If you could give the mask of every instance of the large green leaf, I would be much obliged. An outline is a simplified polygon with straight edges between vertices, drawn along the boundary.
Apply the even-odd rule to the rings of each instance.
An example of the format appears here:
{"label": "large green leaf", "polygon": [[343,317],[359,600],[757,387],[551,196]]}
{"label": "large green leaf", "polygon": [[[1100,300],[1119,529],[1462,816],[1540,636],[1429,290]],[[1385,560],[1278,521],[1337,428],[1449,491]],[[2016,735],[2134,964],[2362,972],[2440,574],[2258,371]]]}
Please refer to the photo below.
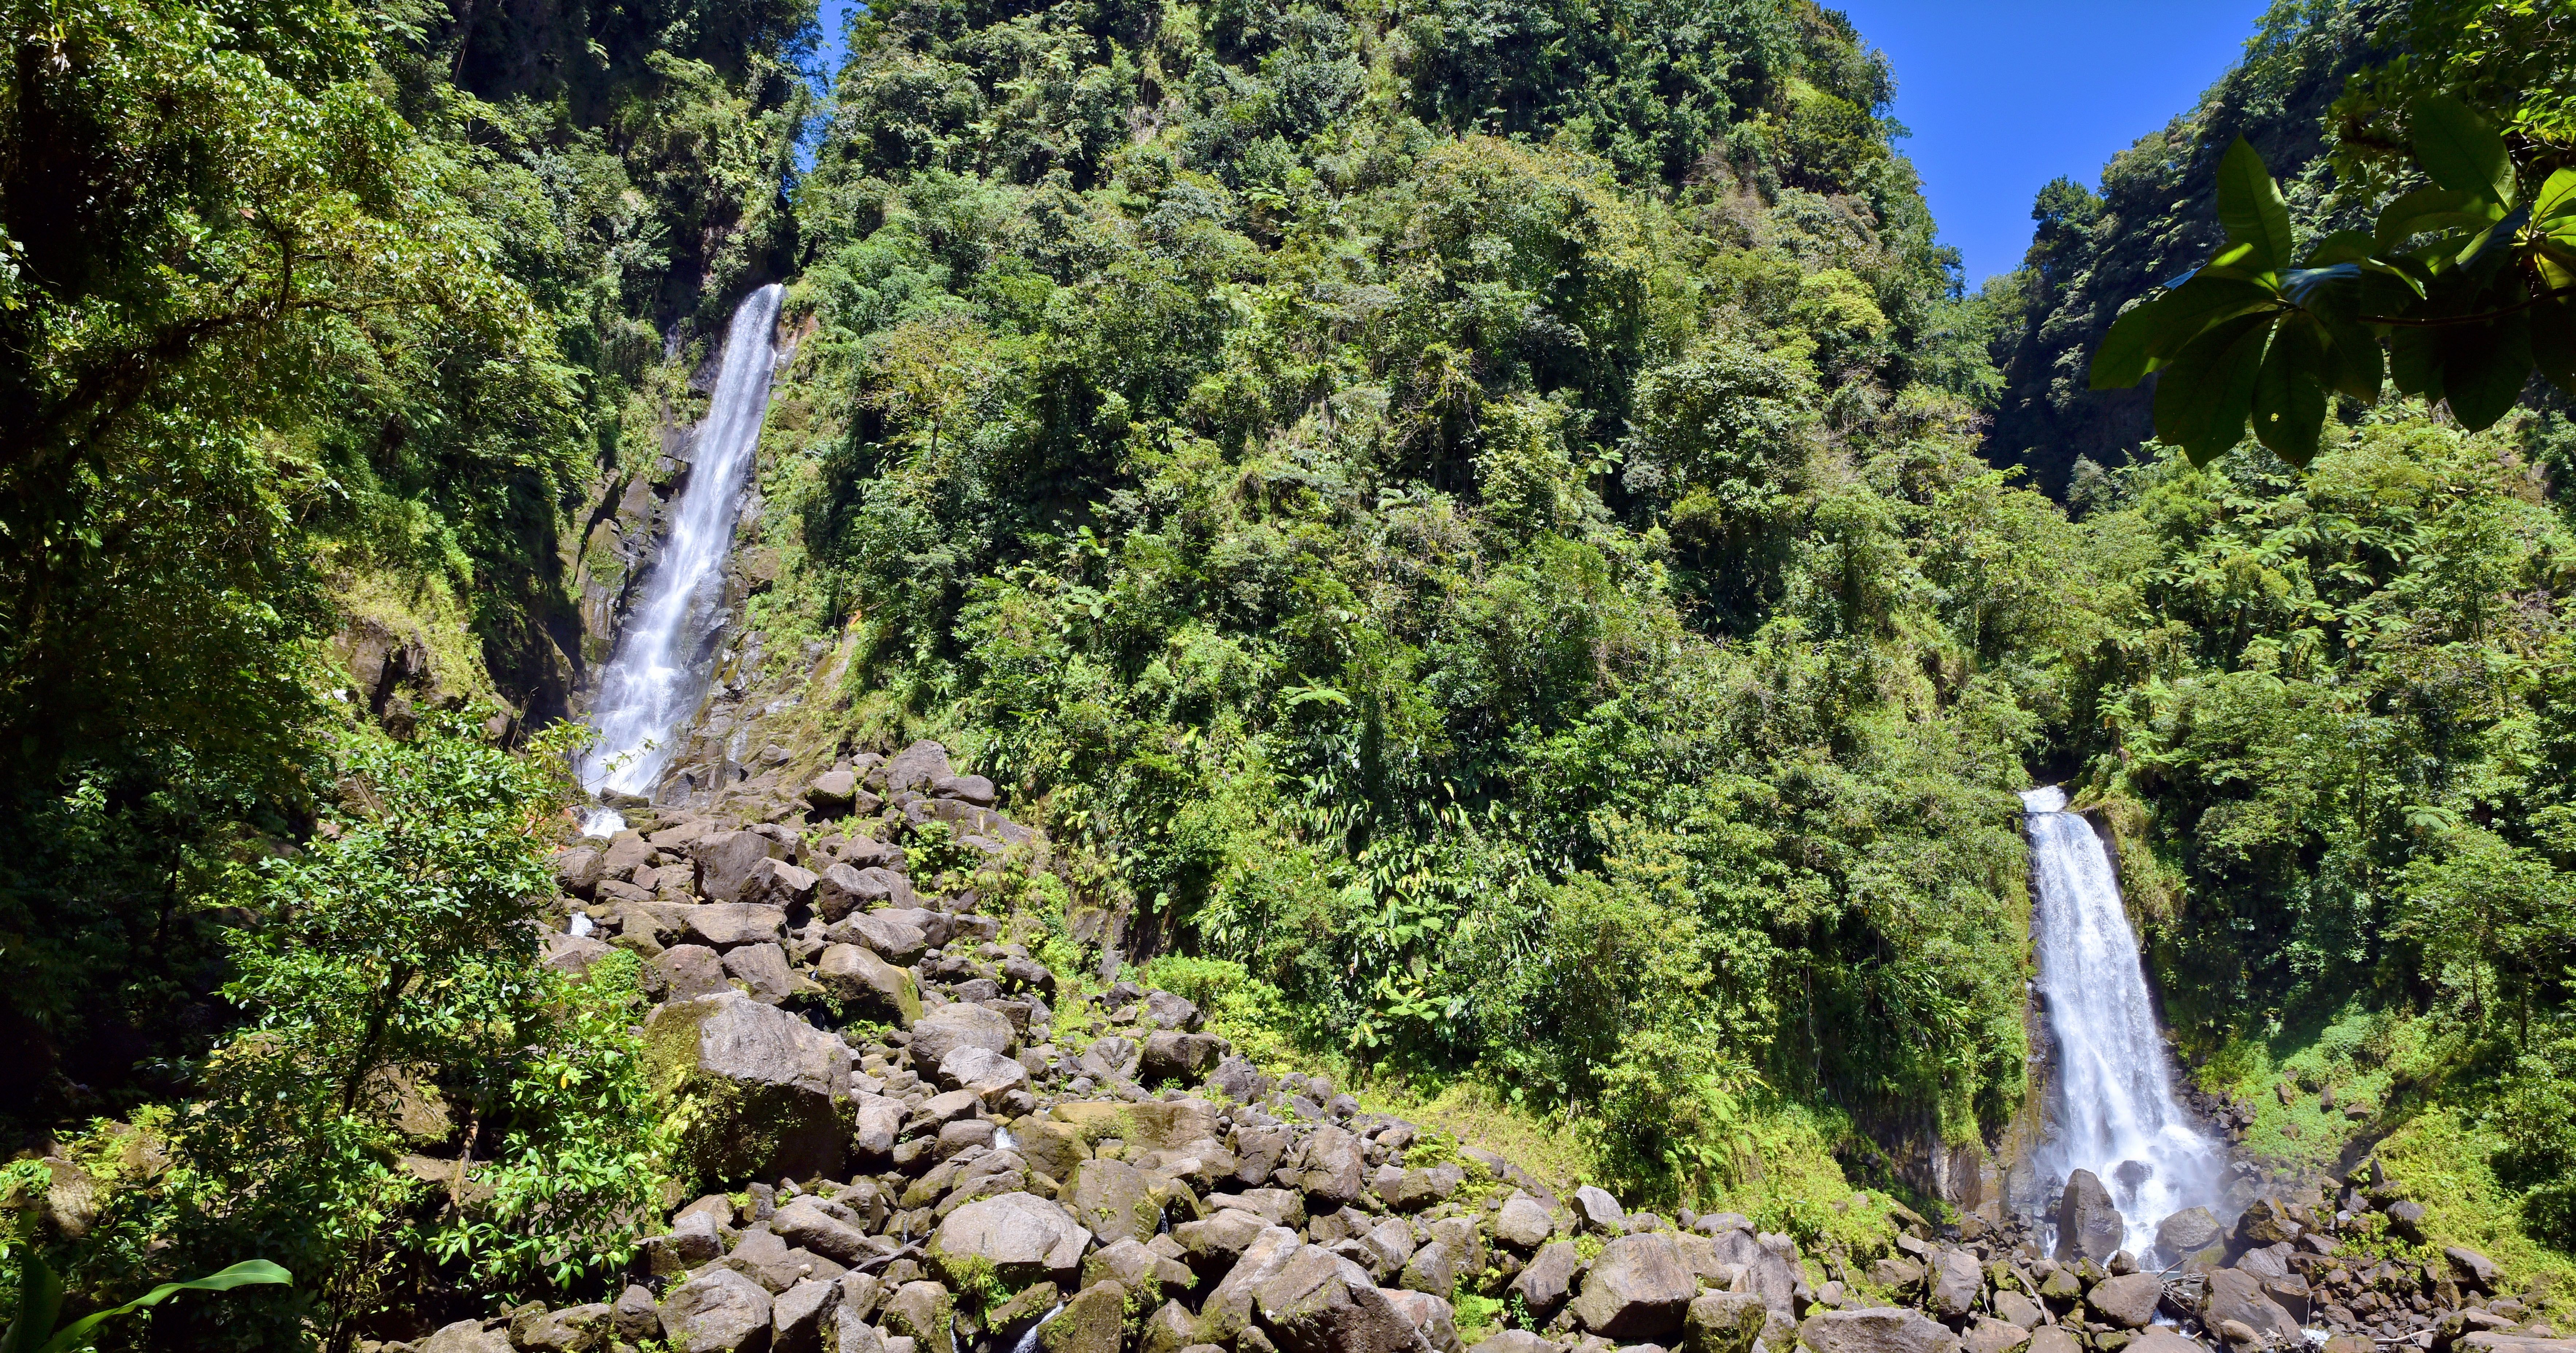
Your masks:
{"label": "large green leaf", "polygon": [[2295,240],[2286,204],[2257,151],[2241,136],[2234,141],[2220,163],[2217,190],[2217,212],[2230,242],[2251,247],[2250,261],[2266,271],[2288,268],[2295,253]]}
{"label": "large green leaf", "polygon": [[2413,190],[2390,202],[2381,213],[2373,233],[2381,249],[2395,248],[2421,232],[2483,227],[2502,213],[2500,209],[2476,194],[2438,187]]}
{"label": "large green leaf", "polygon": [[2439,330],[2444,397],[2455,419],[2472,431],[2488,428],[2512,408],[2527,384],[2534,363],[2526,311],[2483,324],[2462,325]]}
{"label": "large green leaf", "polygon": [[2377,401],[2384,377],[2385,359],[2378,340],[2368,329],[2357,323],[2320,316],[2319,322],[2328,340],[2328,386],[2364,404]]}
{"label": "large green leaf", "polygon": [[27,1245],[20,1272],[18,1308],[4,1337],[0,1337],[0,1353],[43,1353],[59,1312],[64,1289],[58,1276],[33,1245]]}
{"label": "large green leaf", "polygon": [[2535,221],[2550,221],[2560,217],[2576,213],[2576,168],[2561,168],[2550,174],[2533,204]]}
{"label": "large green leaf", "polygon": [[2529,314],[2529,341],[2535,366],[2546,379],[2563,391],[2576,395],[2576,302],[2562,298],[2539,303]]}
{"label": "large green leaf", "polygon": [[2328,402],[2323,385],[2328,347],[2313,320],[2294,317],[2281,323],[2262,359],[2252,394],[2250,413],[2255,434],[2262,444],[2293,465],[2304,468],[2316,454]]}
{"label": "large green leaf", "polygon": [[49,1329],[59,1306],[61,1286],[54,1274],[31,1252],[31,1266],[21,1283],[29,1290],[50,1291],[50,1301],[32,1310],[23,1291],[20,1312],[0,1346],[0,1353],[75,1353],[90,1346],[92,1332],[110,1320],[159,1303],[176,1293],[189,1290],[220,1291],[254,1284],[292,1284],[291,1275],[283,1267],[265,1260],[246,1261],[200,1279],[159,1285],[133,1301],[86,1316],[56,1331]]}
{"label": "large green leaf", "polygon": [[2194,339],[2168,364],[2157,385],[2153,409],[2157,437],[2182,449],[2194,465],[2204,465],[2233,447],[2243,436],[2264,354],[2277,315],[2264,312],[2227,321]]}
{"label": "large green leaf", "polygon": [[2239,280],[2201,275],[2179,288],[2130,309],[2117,320],[2096,353],[2090,371],[2091,389],[2127,388],[2161,367],[2213,324],[2278,304],[2276,297],[2266,288]]}
{"label": "large green leaf", "polygon": [[2437,329],[2410,326],[2397,328],[2389,335],[2389,378],[2401,393],[2421,397],[2430,402],[2442,399],[2442,350]]}
{"label": "large green leaf", "polygon": [[2455,191],[2476,194],[2500,206],[2511,206],[2513,195],[2513,168],[2503,138],[2478,114],[2451,94],[2433,94],[2417,102],[2410,111],[2415,157],[2437,184]]}

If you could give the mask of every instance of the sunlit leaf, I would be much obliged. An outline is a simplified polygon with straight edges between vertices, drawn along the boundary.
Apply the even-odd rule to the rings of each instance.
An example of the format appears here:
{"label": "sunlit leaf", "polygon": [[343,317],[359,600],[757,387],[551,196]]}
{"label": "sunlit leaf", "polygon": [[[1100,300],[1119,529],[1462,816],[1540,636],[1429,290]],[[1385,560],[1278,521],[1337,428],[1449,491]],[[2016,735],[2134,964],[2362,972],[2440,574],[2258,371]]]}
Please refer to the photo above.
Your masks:
{"label": "sunlit leaf", "polygon": [[2287,206],[2262,159],[2249,142],[2240,135],[2222,158],[2218,173],[2217,214],[2230,242],[2249,247],[2249,260],[2267,270],[2286,269],[2294,255],[2295,239]]}
{"label": "sunlit leaf", "polygon": [[2410,111],[2415,158],[2438,185],[2458,192],[2474,193],[2501,206],[2510,206],[2513,199],[2513,168],[2503,139],[2479,114],[2450,94],[2433,94],[2417,102]]}
{"label": "sunlit leaf", "polygon": [[2153,408],[2156,433],[2161,440],[2181,448],[2194,465],[2206,464],[2241,441],[2250,412],[2254,389],[2274,324],[2274,315],[2260,314],[2236,318],[2209,330],[2186,346],[2159,378]]}

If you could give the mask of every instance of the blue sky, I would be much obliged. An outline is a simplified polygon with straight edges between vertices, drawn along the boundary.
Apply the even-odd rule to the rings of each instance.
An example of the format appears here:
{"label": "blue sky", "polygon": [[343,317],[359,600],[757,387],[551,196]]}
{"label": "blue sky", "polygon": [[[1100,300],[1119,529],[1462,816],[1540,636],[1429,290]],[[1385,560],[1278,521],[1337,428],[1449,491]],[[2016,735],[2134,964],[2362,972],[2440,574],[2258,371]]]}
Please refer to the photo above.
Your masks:
{"label": "blue sky", "polygon": [[1917,165],[1943,241],[1962,249],[1969,287],[2018,265],[2031,236],[2030,206],[2039,188],[2061,174],[2093,187],[2108,157],[2193,105],[2202,91],[2238,59],[2266,4],[2252,0],[1826,0],[1850,15],[1865,41],[1889,54],[1899,88],[1893,113],[1913,134],[1898,145]]}
{"label": "blue sky", "polygon": [[[1919,168],[1943,240],[1962,249],[1969,287],[2018,265],[2031,237],[2030,206],[2039,188],[2062,173],[2091,187],[2108,157],[2188,108],[2240,55],[2266,5],[2260,0],[1826,0],[1850,14],[1865,41],[1889,53],[1899,86],[1894,114],[1914,135],[1899,144]],[[823,70],[837,71],[848,0],[822,0]]]}

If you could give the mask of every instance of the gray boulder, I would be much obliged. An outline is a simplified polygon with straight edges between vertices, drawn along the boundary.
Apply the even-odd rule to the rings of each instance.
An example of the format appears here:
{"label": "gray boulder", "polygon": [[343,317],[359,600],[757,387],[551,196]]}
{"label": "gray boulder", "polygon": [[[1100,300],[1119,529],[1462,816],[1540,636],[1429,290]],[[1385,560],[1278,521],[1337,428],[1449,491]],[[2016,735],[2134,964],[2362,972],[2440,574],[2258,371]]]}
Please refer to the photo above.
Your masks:
{"label": "gray boulder", "polygon": [[1062,1198],[1077,1220],[1105,1245],[1125,1238],[1146,1243],[1158,1234],[1163,1219],[1162,1190],[1153,1177],[1123,1161],[1094,1158],[1078,1162]]}
{"label": "gray boulder", "polygon": [[1255,1293],[1255,1308],[1262,1328],[1283,1353],[1413,1353],[1421,1347],[1421,1336],[1358,1266],[1321,1248],[1303,1247]]}
{"label": "gray boulder", "polygon": [[1560,1241],[1543,1246],[1513,1281],[1510,1290],[1520,1295],[1534,1319],[1545,1321],[1567,1300],[1579,1265],[1579,1257],[1573,1243]]}
{"label": "gray boulder", "polygon": [[587,1303],[556,1310],[531,1312],[515,1318],[511,1324],[510,1343],[522,1353],[593,1353],[606,1348],[612,1333],[612,1308],[604,1303]]}
{"label": "gray boulder", "polygon": [[1464,1353],[1464,1346],[1457,1333],[1454,1309],[1449,1301],[1422,1290],[1397,1289],[1384,1292],[1389,1303],[1413,1328],[1424,1344],[1437,1353]]}
{"label": "gray boulder", "polygon": [[640,1284],[630,1284],[624,1288],[612,1309],[612,1329],[620,1340],[631,1344],[660,1336],[661,1326],[658,1303],[650,1289]]}
{"label": "gray boulder", "polygon": [[881,911],[853,911],[831,923],[826,936],[831,942],[859,944],[899,966],[908,966],[919,961],[928,943],[927,935],[920,927],[904,919],[894,910]]}
{"label": "gray boulder", "polygon": [[1554,1234],[1555,1223],[1547,1208],[1526,1192],[1516,1191],[1506,1199],[1494,1218],[1493,1233],[1497,1240],[1514,1249],[1528,1251],[1546,1242]]}
{"label": "gray boulder", "polygon": [[652,961],[663,975],[665,1001],[681,1001],[724,992],[730,987],[720,956],[715,950],[700,944],[680,944],[665,950]]}
{"label": "gray boulder", "polygon": [[955,799],[980,807],[992,808],[997,798],[996,787],[988,778],[980,775],[952,775],[933,782],[929,790],[935,797]]}
{"label": "gray boulder", "polygon": [[2141,1272],[2108,1278],[2096,1284],[2086,1295],[2086,1302],[2102,1321],[2127,1329],[2141,1329],[2150,1325],[2163,1294],[2161,1280],[2156,1274]]}
{"label": "gray boulder", "polygon": [[786,935],[786,912],[780,907],[751,903],[709,903],[685,909],[685,936],[691,942],[722,952],[742,945],[761,943],[783,943]]}
{"label": "gray boulder", "polygon": [[2205,1207],[2195,1207],[2167,1216],[2157,1227],[2156,1246],[2167,1263],[2180,1262],[2222,1245],[2226,1237],[2226,1230],[2211,1210]]}
{"label": "gray boulder", "polygon": [[854,1265],[875,1253],[862,1226],[843,1208],[837,1208],[811,1196],[800,1196],[779,1209],[769,1222],[769,1229],[791,1246],[805,1249],[846,1265]]}
{"label": "gray boulder", "polygon": [[1007,1016],[979,1004],[958,1002],[939,1007],[921,1015],[912,1028],[911,1057],[916,1070],[934,1070],[958,1047],[981,1047],[996,1054],[1008,1054],[1015,1039],[1015,1030]]}
{"label": "gray boulder", "polygon": [[781,852],[780,845],[765,835],[748,831],[737,831],[700,838],[689,850],[697,865],[699,893],[718,903],[736,903],[751,880],[755,867]]}
{"label": "gray boulder", "polygon": [[1730,1292],[1710,1292],[1695,1297],[1685,1310],[1682,1347],[1689,1353],[1749,1353],[1764,1330],[1770,1313],[1757,1294]]}
{"label": "gray boulder", "polygon": [[1255,1238],[1225,1277],[1207,1295],[1198,1314],[1196,1337],[1200,1342],[1232,1346],[1254,1325],[1255,1298],[1261,1287],[1283,1270],[1294,1256],[1308,1248],[1287,1227],[1271,1226]]}
{"label": "gray boulder", "polygon": [[989,1105],[1011,1091],[1027,1088],[1029,1076],[1019,1061],[982,1046],[962,1045],[953,1048],[941,1059],[934,1074],[935,1081],[944,1089],[963,1089],[971,1091]]}
{"label": "gray boulder", "polygon": [[952,777],[955,773],[944,745],[927,739],[916,741],[884,762],[878,773],[886,794],[904,791],[928,793],[939,780]]}
{"label": "gray boulder", "polygon": [[1918,1311],[1904,1308],[1870,1308],[1845,1311],[1823,1311],[1812,1315],[1798,1328],[1798,1339],[1816,1353],[1959,1353],[1961,1344],[1952,1331]]}
{"label": "gray boulder", "polygon": [[1299,1186],[1312,1203],[1320,1203],[1326,1209],[1344,1206],[1360,1199],[1365,1187],[1363,1154],[1356,1138],[1345,1129],[1327,1125],[1316,1128],[1307,1138],[1298,1175]]}
{"label": "gray boulder", "polygon": [[1162,1030],[1181,1032],[1197,1032],[1203,1025],[1203,1014],[1196,1004],[1174,993],[1159,989],[1146,993],[1142,1010],[1143,1022]]}
{"label": "gray boulder", "polygon": [[2238,1269],[2223,1269],[2210,1272],[2201,1310],[2203,1323],[2214,1330],[2233,1320],[2249,1328],[2266,1345],[2280,1345],[2304,1338],[2294,1317],[2264,1292],[2261,1276]]}
{"label": "gray boulder", "polygon": [[486,1331],[480,1320],[463,1320],[446,1325],[431,1334],[420,1345],[421,1353],[512,1353],[511,1344],[506,1331]]}
{"label": "gray boulder", "polygon": [[839,1175],[848,1129],[845,1117],[850,1084],[847,1053],[839,1040],[782,1011],[731,992],[658,1006],[646,1020],[645,1041],[653,1084],[664,1096],[688,1105],[689,1127],[679,1147],[682,1159],[702,1181],[716,1183],[786,1177],[809,1179]]}
{"label": "gray boulder", "polygon": [[662,1334],[674,1353],[759,1353],[770,1341],[772,1298],[759,1284],[732,1269],[712,1268],[687,1281],[671,1292],[661,1308]]}
{"label": "gray boulder", "polygon": [[1965,1251],[1944,1246],[1930,1255],[1925,1276],[1927,1308],[1938,1318],[1952,1321],[1963,1319],[1973,1310],[1983,1290],[1983,1272],[1975,1256]]}
{"label": "gray boulder", "polygon": [[917,981],[910,970],[895,966],[859,945],[844,943],[828,944],[818,959],[814,980],[850,1014],[910,1028],[921,1018],[922,1008]]}
{"label": "gray boulder", "polygon": [[1230,1048],[1224,1039],[1209,1035],[1164,1030],[1151,1033],[1142,1044],[1138,1078],[1147,1084],[1175,1081],[1195,1083],[1221,1059]]}
{"label": "gray boulder", "polygon": [[2121,1249],[2126,1225],[2105,1186],[2092,1171],[2078,1169],[2070,1175],[2057,1214],[2058,1236],[2054,1257],[2063,1263],[2088,1259],[2104,1265]]}
{"label": "gray boulder", "polygon": [[1601,1234],[1618,1235],[1626,1230],[1627,1217],[1623,1207],[1612,1194],[1595,1186],[1585,1185],[1575,1190],[1574,1209],[1581,1228]]}
{"label": "gray boulder", "polygon": [[836,863],[824,869],[813,894],[815,909],[828,922],[835,922],[853,914],[873,911],[882,908],[911,909],[919,902],[907,876],[881,866],[855,867],[847,863]]}
{"label": "gray boulder", "polygon": [[772,1310],[773,1337],[771,1353],[822,1353],[824,1338],[841,1296],[841,1288],[837,1282],[809,1278],[800,1280],[774,1299]]}
{"label": "gray boulder", "polygon": [[952,1211],[933,1234],[927,1250],[932,1266],[955,1280],[988,1273],[1012,1288],[1048,1279],[1065,1288],[1075,1283],[1091,1235],[1060,1206],[1025,1192],[1012,1192],[966,1204]]}
{"label": "gray boulder", "polygon": [[1622,1343],[1653,1342],[1667,1345],[1681,1332],[1685,1310],[1698,1291],[1696,1279],[1683,1262],[1673,1238],[1662,1232],[1647,1232],[1613,1239],[1594,1260],[1572,1309],[1584,1328]]}
{"label": "gray boulder", "polygon": [[2478,1252],[2457,1246],[2446,1246],[2443,1251],[2455,1280],[2465,1289],[2491,1293],[2498,1290],[2500,1276],[2498,1268],[2494,1262]]}
{"label": "gray boulder", "polygon": [[790,967],[783,947],[775,943],[762,943],[738,947],[725,953],[720,961],[724,972],[748,997],[766,1004],[779,1005],[808,985]]}
{"label": "gray boulder", "polygon": [[601,940],[587,936],[575,936],[561,931],[549,931],[544,938],[541,961],[544,966],[577,979],[586,975],[591,966],[611,952],[611,946]]}

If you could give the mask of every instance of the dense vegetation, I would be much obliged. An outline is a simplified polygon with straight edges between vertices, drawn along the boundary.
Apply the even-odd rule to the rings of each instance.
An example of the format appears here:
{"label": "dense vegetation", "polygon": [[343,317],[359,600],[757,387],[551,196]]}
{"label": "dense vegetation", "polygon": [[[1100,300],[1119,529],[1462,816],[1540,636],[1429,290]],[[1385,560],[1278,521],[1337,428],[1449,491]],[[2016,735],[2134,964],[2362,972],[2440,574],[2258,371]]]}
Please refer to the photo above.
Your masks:
{"label": "dense vegetation", "polygon": [[[640,996],[622,963],[569,984],[537,967],[529,935],[565,743],[529,733],[564,712],[585,652],[562,543],[647,466],[723,313],[753,283],[786,279],[801,346],[766,442],[764,535],[787,565],[749,614],[781,639],[850,642],[830,733],[855,745],[940,735],[1065,844],[1072,906],[1114,916],[1112,941],[1278,1048],[1404,1091],[1465,1084],[1569,1130],[1596,1175],[1649,1195],[1733,1198],[1793,1227],[1892,1161],[1996,1131],[2023,1102],[2026,889],[2015,787],[2062,777],[2122,829],[2124,873],[2182,1042],[2213,1089],[2321,1080],[2373,1098],[2371,1130],[2478,1176],[2527,1263],[2576,1248],[2576,819],[2566,422],[2539,406],[2473,436],[2417,402],[2341,405],[2303,473],[2250,445],[2197,469],[2143,442],[2144,406],[2081,391],[2084,364],[2120,309],[2218,240],[2210,176],[2240,133],[2281,173],[2303,239],[2367,217],[2408,179],[2404,111],[2436,89],[2467,98],[2535,161],[2568,146],[2564,25],[2542,5],[2284,3],[2205,104],[2112,162],[2099,190],[2052,184],[2027,268],[1969,293],[1890,140],[1893,75],[1844,19],[1805,0],[891,3],[860,14],[824,105],[800,76],[811,15],[749,0],[586,6],[22,1],[0,119],[0,800],[0,1113],[23,1146],[67,1143],[118,1198],[84,1235],[43,1235],[76,1286],[120,1293],[260,1254],[299,1280],[152,1333],[176,1347],[356,1336],[372,1312],[595,1283],[624,1260],[663,1149],[628,1031]],[[449,637],[416,719],[352,700],[326,641],[393,607]],[[405,1135],[432,1103],[470,1113],[491,1196],[404,1170]],[[12,1199],[45,1189],[33,1157],[7,1167]]]}

